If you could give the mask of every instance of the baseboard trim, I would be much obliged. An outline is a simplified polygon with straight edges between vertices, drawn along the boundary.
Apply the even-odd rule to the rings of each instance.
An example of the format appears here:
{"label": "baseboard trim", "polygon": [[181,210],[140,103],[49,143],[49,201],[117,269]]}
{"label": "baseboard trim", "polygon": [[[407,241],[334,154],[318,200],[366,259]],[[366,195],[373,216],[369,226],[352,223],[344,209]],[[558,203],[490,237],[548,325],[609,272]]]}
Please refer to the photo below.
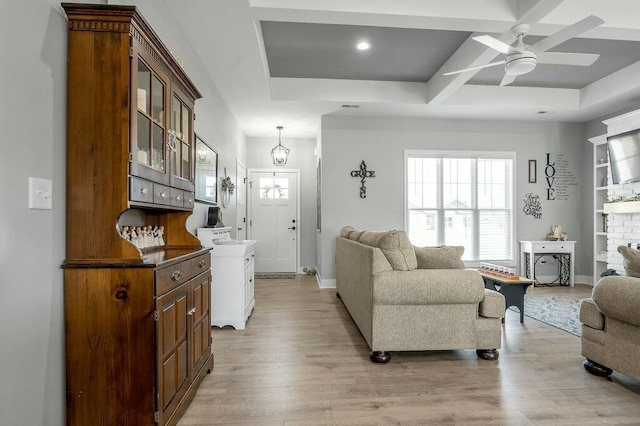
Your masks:
{"label": "baseboard trim", "polygon": [[316,278],[318,285],[318,287],[322,289],[329,289],[336,288],[336,280],[334,279],[322,279],[319,273],[316,274]]}

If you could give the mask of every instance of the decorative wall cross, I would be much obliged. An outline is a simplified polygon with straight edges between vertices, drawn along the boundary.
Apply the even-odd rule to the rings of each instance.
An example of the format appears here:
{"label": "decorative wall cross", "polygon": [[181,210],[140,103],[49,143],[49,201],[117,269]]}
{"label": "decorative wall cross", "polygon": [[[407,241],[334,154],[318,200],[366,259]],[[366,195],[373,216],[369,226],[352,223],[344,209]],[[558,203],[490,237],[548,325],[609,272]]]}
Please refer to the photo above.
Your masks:
{"label": "decorative wall cross", "polygon": [[361,186],[360,187],[360,198],[366,198],[366,194],[365,179],[369,177],[375,177],[375,171],[367,171],[367,167],[364,160],[360,164],[359,170],[351,171],[351,177],[360,177]]}

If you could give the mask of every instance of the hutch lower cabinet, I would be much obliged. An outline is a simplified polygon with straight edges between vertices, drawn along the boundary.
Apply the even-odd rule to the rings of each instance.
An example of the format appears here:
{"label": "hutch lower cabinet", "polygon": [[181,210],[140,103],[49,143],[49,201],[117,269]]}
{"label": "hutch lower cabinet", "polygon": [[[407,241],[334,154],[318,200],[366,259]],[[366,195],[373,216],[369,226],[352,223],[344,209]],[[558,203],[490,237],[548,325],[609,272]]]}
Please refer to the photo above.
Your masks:
{"label": "hutch lower cabinet", "polygon": [[65,296],[67,411],[67,423],[73,425],[131,425],[176,424],[178,416],[186,407],[206,373],[212,369],[210,322],[210,293],[211,289],[210,254],[204,249],[199,253],[183,254],[170,261],[133,268],[116,265],[95,267],[75,267],[71,265],[65,268]]}
{"label": "hutch lower cabinet", "polygon": [[210,327],[212,282],[210,248],[203,248],[198,239],[186,230],[186,221],[193,211],[194,169],[194,104],[202,96],[135,6],[63,3],[68,22],[66,201],[66,257],[63,265],[64,281],[67,424],[80,426],[149,425],[175,425],[195,394],[199,383],[214,368]]}

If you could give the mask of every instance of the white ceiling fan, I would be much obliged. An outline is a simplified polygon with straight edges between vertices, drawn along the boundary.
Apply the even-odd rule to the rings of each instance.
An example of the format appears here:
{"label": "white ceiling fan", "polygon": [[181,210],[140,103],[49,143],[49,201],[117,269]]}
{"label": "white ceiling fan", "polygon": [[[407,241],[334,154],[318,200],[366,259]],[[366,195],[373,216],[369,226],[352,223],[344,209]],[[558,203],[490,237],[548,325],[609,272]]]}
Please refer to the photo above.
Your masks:
{"label": "white ceiling fan", "polygon": [[539,41],[531,46],[525,44],[523,40],[530,28],[528,24],[520,24],[513,27],[511,31],[515,38],[515,44],[510,45],[489,35],[474,36],[473,39],[507,56],[503,60],[455,71],[445,73],[444,75],[452,75],[504,64],[505,75],[499,86],[504,86],[513,82],[517,76],[531,72],[538,63],[584,66],[589,66],[597,60],[600,55],[594,54],[555,52],[547,52],[547,50],[600,25],[605,22],[599,17],[591,15]]}

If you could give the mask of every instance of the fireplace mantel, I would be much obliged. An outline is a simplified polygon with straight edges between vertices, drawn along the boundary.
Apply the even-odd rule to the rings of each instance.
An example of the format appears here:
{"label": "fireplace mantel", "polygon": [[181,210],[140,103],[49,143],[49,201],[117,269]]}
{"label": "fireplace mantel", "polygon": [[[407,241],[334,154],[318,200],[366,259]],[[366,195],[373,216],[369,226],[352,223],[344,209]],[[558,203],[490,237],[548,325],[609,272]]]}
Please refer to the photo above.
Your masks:
{"label": "fireplace mantel", "polygon": [[604,203],[603,210],[605,214],[617,214],[636,213],[640,213],[640,201],[621,201],[623,202],[618,202]]}

